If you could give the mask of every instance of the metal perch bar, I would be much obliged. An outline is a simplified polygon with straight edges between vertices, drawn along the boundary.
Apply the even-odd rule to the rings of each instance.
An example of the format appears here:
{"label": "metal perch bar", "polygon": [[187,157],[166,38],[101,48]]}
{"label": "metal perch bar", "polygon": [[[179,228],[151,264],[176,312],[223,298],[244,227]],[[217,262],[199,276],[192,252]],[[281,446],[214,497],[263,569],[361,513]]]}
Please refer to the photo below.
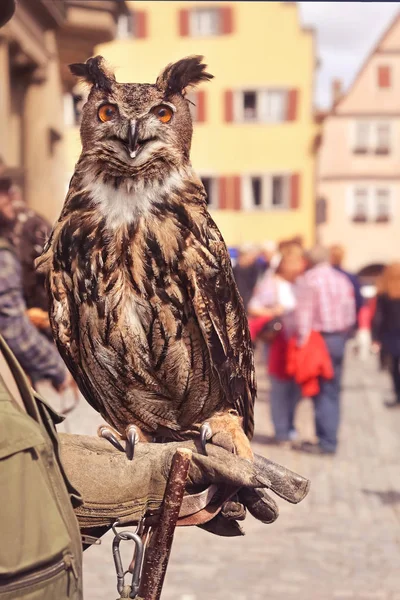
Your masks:
{"label": "metal perch bar", "polygon": [[151,533],[151,537],[146,552],[138,600],[160,600],[161,593],[169,559],[174,534],[183,498],[192,455],[192,451],[184,448],[177,450],[174,456],[161,510],[160,518],[158,524]]}

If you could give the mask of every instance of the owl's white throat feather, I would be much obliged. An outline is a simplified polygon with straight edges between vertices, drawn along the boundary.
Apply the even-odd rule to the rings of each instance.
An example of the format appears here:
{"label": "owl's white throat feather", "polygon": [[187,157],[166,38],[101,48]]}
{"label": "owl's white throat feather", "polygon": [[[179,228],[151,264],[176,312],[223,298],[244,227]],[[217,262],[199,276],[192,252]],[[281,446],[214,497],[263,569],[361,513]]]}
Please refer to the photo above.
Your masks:
{"label": "owl's white throat feather", "polygon": [[177,170],[170,173],[162,183],[155,181],[145,181],[143,178],[137,181],[132,179],[128,179],[116,190],[113,185],[105,183],[101,180],[95,180],[88,177],[84,182],[84,186],[99,209],[104,217],[109,228],[115,229],[123,225],[128,225],[149,211],[153,203],[160,199],[161,196],[168,195],[173,189],[178,190],[184,187],[185,174],[181,171]]}

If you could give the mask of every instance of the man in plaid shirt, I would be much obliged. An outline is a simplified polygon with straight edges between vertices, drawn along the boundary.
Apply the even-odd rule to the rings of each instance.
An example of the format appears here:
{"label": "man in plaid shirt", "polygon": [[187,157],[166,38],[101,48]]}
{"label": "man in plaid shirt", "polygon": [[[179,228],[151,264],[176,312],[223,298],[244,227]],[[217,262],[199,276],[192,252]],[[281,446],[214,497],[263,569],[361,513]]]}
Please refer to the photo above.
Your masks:
{"label": "man in plaid shirt", "polygon": [[299,344],[305,344],[312,330],[320,332],[324,339],[331,359],[334,371],[334,376],[332,380],[321,379],[319,393],[314,399],[316,432],[319,439],[318,446],[304,442],[295,449],[315,454],[334,454],[337,446],[337,435],[340,413],[340,387],[345,346],[349,332],[356,322],[356,311],[354,289],[347,277],[333,268],[328,262],[329,256],[328,249],[317,247],[309,253],[309,261],[312,266],[298,281],[296,285],[296,296],[297,300],[296,315],[296,325]]}
{"label": "man in plaid shirt", "polygon": [[33,384],[41,380],[50,380],[53,386],[58,390],[62,390],[70,383],[71,379],[55,346],[42,335],[31,322],[26,313],[26,306],[23,296],[23,288],[21,272],[21,266],[17,257],[9,243],[4,239],[15,218],[15,214],[10,197],[11,181],[3,178],[0,182],[0,332],[12,350]]}

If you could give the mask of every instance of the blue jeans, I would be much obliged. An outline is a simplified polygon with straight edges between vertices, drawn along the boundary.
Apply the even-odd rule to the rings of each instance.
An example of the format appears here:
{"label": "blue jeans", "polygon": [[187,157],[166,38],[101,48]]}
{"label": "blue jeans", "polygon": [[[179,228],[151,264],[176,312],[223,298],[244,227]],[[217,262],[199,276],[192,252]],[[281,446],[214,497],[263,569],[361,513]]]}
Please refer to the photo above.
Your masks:
{"label": "blue jeans", "polygon": [[275,431],[275,436],[278,441],[290,440],[290,432],[294,430],[294,417],[296,405],[300,398],[300,388],[293,379],[288,380],[280,379],[270,374],[271,385],[270,396],[271,415]]}
{"label": "blue jeans", "polygon": [[336,451],[337,441],[337,434],[339,425],[340,413],[340,388],[342,372],[342,368],[346,342],[348,337],[346,333],[331,333],[327,334],[322,334],[326,344],[332,363],[334,371],[334,378],[330,380],[320,378],[320,391],[318,395],[314,397],[315,419],[316,433],[319,439],[320,446],[325,450],[332,452]]}

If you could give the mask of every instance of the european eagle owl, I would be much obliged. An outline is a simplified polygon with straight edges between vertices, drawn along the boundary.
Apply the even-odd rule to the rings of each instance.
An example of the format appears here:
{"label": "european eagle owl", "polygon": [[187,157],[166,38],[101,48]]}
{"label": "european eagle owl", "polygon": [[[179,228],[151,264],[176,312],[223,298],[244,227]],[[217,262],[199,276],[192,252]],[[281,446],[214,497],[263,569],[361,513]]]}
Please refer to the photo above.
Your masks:
{"label": "european eagle owl", "polygon": [[39,268],[46,273],[50,302],[50,319],[57,346],[85,398],[122,437],[128,426],[133,425],[152,438],[181,439],[198,434],[203,424],[208,421],[213,432],[227,427],[234,431],[238,451],[244,455],[253,431],[253,408],[255,393],[253,355],[246,316],[233,276],[229,255],[222,237],[207,209],[205,189],[190,164],[192,122],[185,90],[211,78],[200,56],[189,57],[167,66],[153,84],[118,83],[100,56],[70,66],[71,72],[91,85],[89,97],[83,109],[81,128],[82,152],[73,175],[63,209],[39,261]]}

